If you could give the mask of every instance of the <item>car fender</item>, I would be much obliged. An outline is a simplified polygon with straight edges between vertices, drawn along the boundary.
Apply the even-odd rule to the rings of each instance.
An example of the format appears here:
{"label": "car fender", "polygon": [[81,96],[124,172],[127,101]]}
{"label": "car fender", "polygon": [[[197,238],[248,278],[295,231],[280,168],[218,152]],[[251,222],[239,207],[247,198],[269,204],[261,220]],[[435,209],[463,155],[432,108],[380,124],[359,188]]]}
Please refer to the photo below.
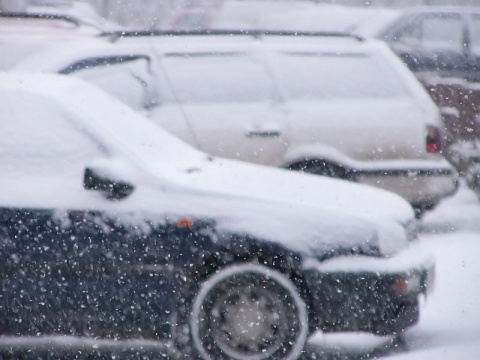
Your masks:
{"label": "car fender", "polygon": [[289,165],[309,160],[315,159],[327,161],[341,166],[345,168],[354,168],[355,161],[336,148],[323,144],[316,143],[314,144],[308,144],[291,148],[289,150],[285,155],[280,166],[284,167],[288,167]]}

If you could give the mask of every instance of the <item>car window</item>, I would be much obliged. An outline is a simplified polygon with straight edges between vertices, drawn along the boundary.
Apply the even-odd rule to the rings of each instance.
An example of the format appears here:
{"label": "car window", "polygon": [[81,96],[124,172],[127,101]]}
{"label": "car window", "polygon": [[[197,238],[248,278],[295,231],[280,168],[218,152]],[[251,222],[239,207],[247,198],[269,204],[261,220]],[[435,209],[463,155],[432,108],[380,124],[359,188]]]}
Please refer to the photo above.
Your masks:
{"label": "car window", "polygon": [[464,28],[461,16],[454,14],[430,14],[420,18],[402,31],[396,38],[396,42],[413,49],[417,48],[421,48],[425,50],[436,51],[440,50],[458,52],[463,52],[463,34]]}
{"label": "car window", "polygon": [[273,62],[275,72],[280,88],[288,99],[296,99],[307,100],[311,99],[364,98],[392,98],[406,96],[407,92],[398,76],[383,62],[362,54],[314,53],[297,53],[291,52],[278,55]]}
{"label": "car window", "polygon": [[0,171],[2,177],[11,176],[18,179],[25,178],[41,178],[74,179],[80,184],[83,178],[83,172],[86,165],[105,154],[101,147],[84,132],[74,126],[70,120],[70,112],[62,109],[50,101],[30,94],[15,94],[9,93],[0,93],[0,101],[2,124],[2,136],[0,136]]}
{"label": "car window", "polygon": [[480,55],[480,15],[473,15],[472,18],[472,22],[471,37],[472,44],[471,49],[474,54],[478,56]]}
{"label": "car window", "polygon": [[162,62],[178,99],[183,103],[200,103],[253,102],[260,102],[271,101],[273,97],[273,82],[261,63],[256,62],[245,55],[230,53],[219,53],[193,54],[189,55],[172,53],[165,55]]}
{"label": "car window", "polygon": [[435,50],[436,49],[445,49],[459,52],[463,51],[463,22],[460,16],[451,14],[453,15],[435,16],[429,16],[424,19],[422,24],[423,38],[423,44],[426,48]]}
{"label": "car window", "polygon": [[60,70],[59,73],[68,75],[72,74],[94,84],[102,89],[115,96],[126,104],[137,110],[139,109],[150,108],[156,105],[158,96],[156,88],[155,81],[150,68],[150,60],[147,56],[141,55],[122,55],[120,56],[111,56],[87,58],[77,61]]}

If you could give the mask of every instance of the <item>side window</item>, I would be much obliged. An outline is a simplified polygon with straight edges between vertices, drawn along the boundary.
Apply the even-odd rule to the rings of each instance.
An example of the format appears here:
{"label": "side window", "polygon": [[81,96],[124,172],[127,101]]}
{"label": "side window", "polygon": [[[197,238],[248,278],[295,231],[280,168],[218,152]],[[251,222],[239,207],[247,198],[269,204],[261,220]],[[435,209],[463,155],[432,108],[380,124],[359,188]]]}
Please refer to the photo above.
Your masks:
{"label": "side window", "polygon": [[74,184],[82,186],[84,167],[94,160],[105,156],[103,149],[86,133],[75,125],[71,118],[76,111],[64,109],[62,105],[50,99],[27,93],[0,93],[0,116],[2,123],[0,141],[0,172],[2,176],[2,182],[8,178],[13,181],[21,183],[25,181],[33,186],[48,186],[53,182],[57,184]]}
{"label": "side window", "polygon": [[240,103],[253,102],[271,102],[276,96],[272,78],[263,65],[243,54],[231,53],[199,53],[187,54],[167,53],[162,60],[165,71],[180,102],[185,103],[221,103],[236,102]]}
{"label": "side window", "polygon": [[472,19],[471,36],[472,45],[471,49],[474,55],[479,56],[480,56],[480,15],[473,15]]}
{"label": "side window", "polygon": [[424,48],[431,50],[446,50],[456,52],[463,52],[463,22],[461,16],[450,14],[452,15],[433,15],[425,17],[422,23],[422,40]]}
{"label": "side window", "polygon": [[464,41],[463,37],[464,27],[462,18],[454,14],[430,14],[419,18],[404,29],[395,37],[397,45],[403,45],[412,49],[419,48],[428,51],[446,51],[460,53],[464,52]]}
{"label": "side window", "polygon": [[151,70],[150,60],[147,56],[139,55],[127,55],[121,56],[98,57],[83,59],[74,63],[58,72],[67,75],[73,75],[97,86],[136,110],[154,107],[157,102],[157,91],[154,77]]}

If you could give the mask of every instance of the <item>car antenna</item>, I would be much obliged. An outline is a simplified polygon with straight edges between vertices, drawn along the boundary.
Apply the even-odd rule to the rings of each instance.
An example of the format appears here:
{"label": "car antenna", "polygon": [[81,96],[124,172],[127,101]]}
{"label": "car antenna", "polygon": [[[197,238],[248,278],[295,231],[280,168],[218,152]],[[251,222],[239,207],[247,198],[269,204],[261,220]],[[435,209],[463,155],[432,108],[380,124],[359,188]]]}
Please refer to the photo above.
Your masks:
{"label": "car antenna", "polygon": [[168,85],[171,90],[176,103],[179,107],[182,116],[192,136],[194,142],[197,148],[201,149],[202,147],[200,142],[197,137],[192,125],[187,115],[182,103],[172,82],[161,60],[157,54],[157,61],[159,65],[160,70],[161,70]]}

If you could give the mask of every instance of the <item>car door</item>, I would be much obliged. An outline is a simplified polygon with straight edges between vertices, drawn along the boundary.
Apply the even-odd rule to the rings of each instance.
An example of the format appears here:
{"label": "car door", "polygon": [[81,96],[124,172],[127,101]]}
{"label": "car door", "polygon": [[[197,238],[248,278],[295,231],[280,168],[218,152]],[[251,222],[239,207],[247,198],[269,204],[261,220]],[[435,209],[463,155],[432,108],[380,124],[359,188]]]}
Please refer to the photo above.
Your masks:
{"label": "car door", "polygon": [[385,39],[390,45],[396,54],[399,55],[409,68],[416,72],[427,71],[433,71],[442,74],[452,76],[457,76],[465,73],[467,61],[467,29],[465,19],[461,14],[445,12],[431,12],[426,14],[418,14],[414,16],[406,17],[404,21],[385,34]]}
{"label": "car door", "polygon": [[175,100],[174,104],[160,106],[158,112],[153,119],[171,132],[174,127],[171,117],[167,116],[169,106],[180,106],[183,118],[175,120],[179,122],[186,122],[194,136],[190,138],[181,136],[204,151],[212,155],[243,160],[263,164],[279,164],[287,148],[288,137],[278,97],[272,78],[261,61],[245,52],[213,52],[177,53],[171,52],[163,54],[161,62],[172,89],[172,96]]}
{"label": "car door", "polygon": [[[2,135],[0,139],[0,271],[0,330],[3,336],[64,334],[99,337],[126,337],[137,336],[158,338],[170,322],[174,299],[171,295],[173,290],[167,266],[160,266],[153,272],[139,271],[152,253],[145,250],[155,245],[159,248],[161,221],[153,222],[102,196],[97,191],[89,191],[84,188],[84,172],[88,164],[109,157],[109,151],[74,120],[80,110],[64,108],[51,98],[17,90],[0,92]],[[160,255],[165,263],[165,255],[157,251],[157,257],[149,260],[154,266]]]}

